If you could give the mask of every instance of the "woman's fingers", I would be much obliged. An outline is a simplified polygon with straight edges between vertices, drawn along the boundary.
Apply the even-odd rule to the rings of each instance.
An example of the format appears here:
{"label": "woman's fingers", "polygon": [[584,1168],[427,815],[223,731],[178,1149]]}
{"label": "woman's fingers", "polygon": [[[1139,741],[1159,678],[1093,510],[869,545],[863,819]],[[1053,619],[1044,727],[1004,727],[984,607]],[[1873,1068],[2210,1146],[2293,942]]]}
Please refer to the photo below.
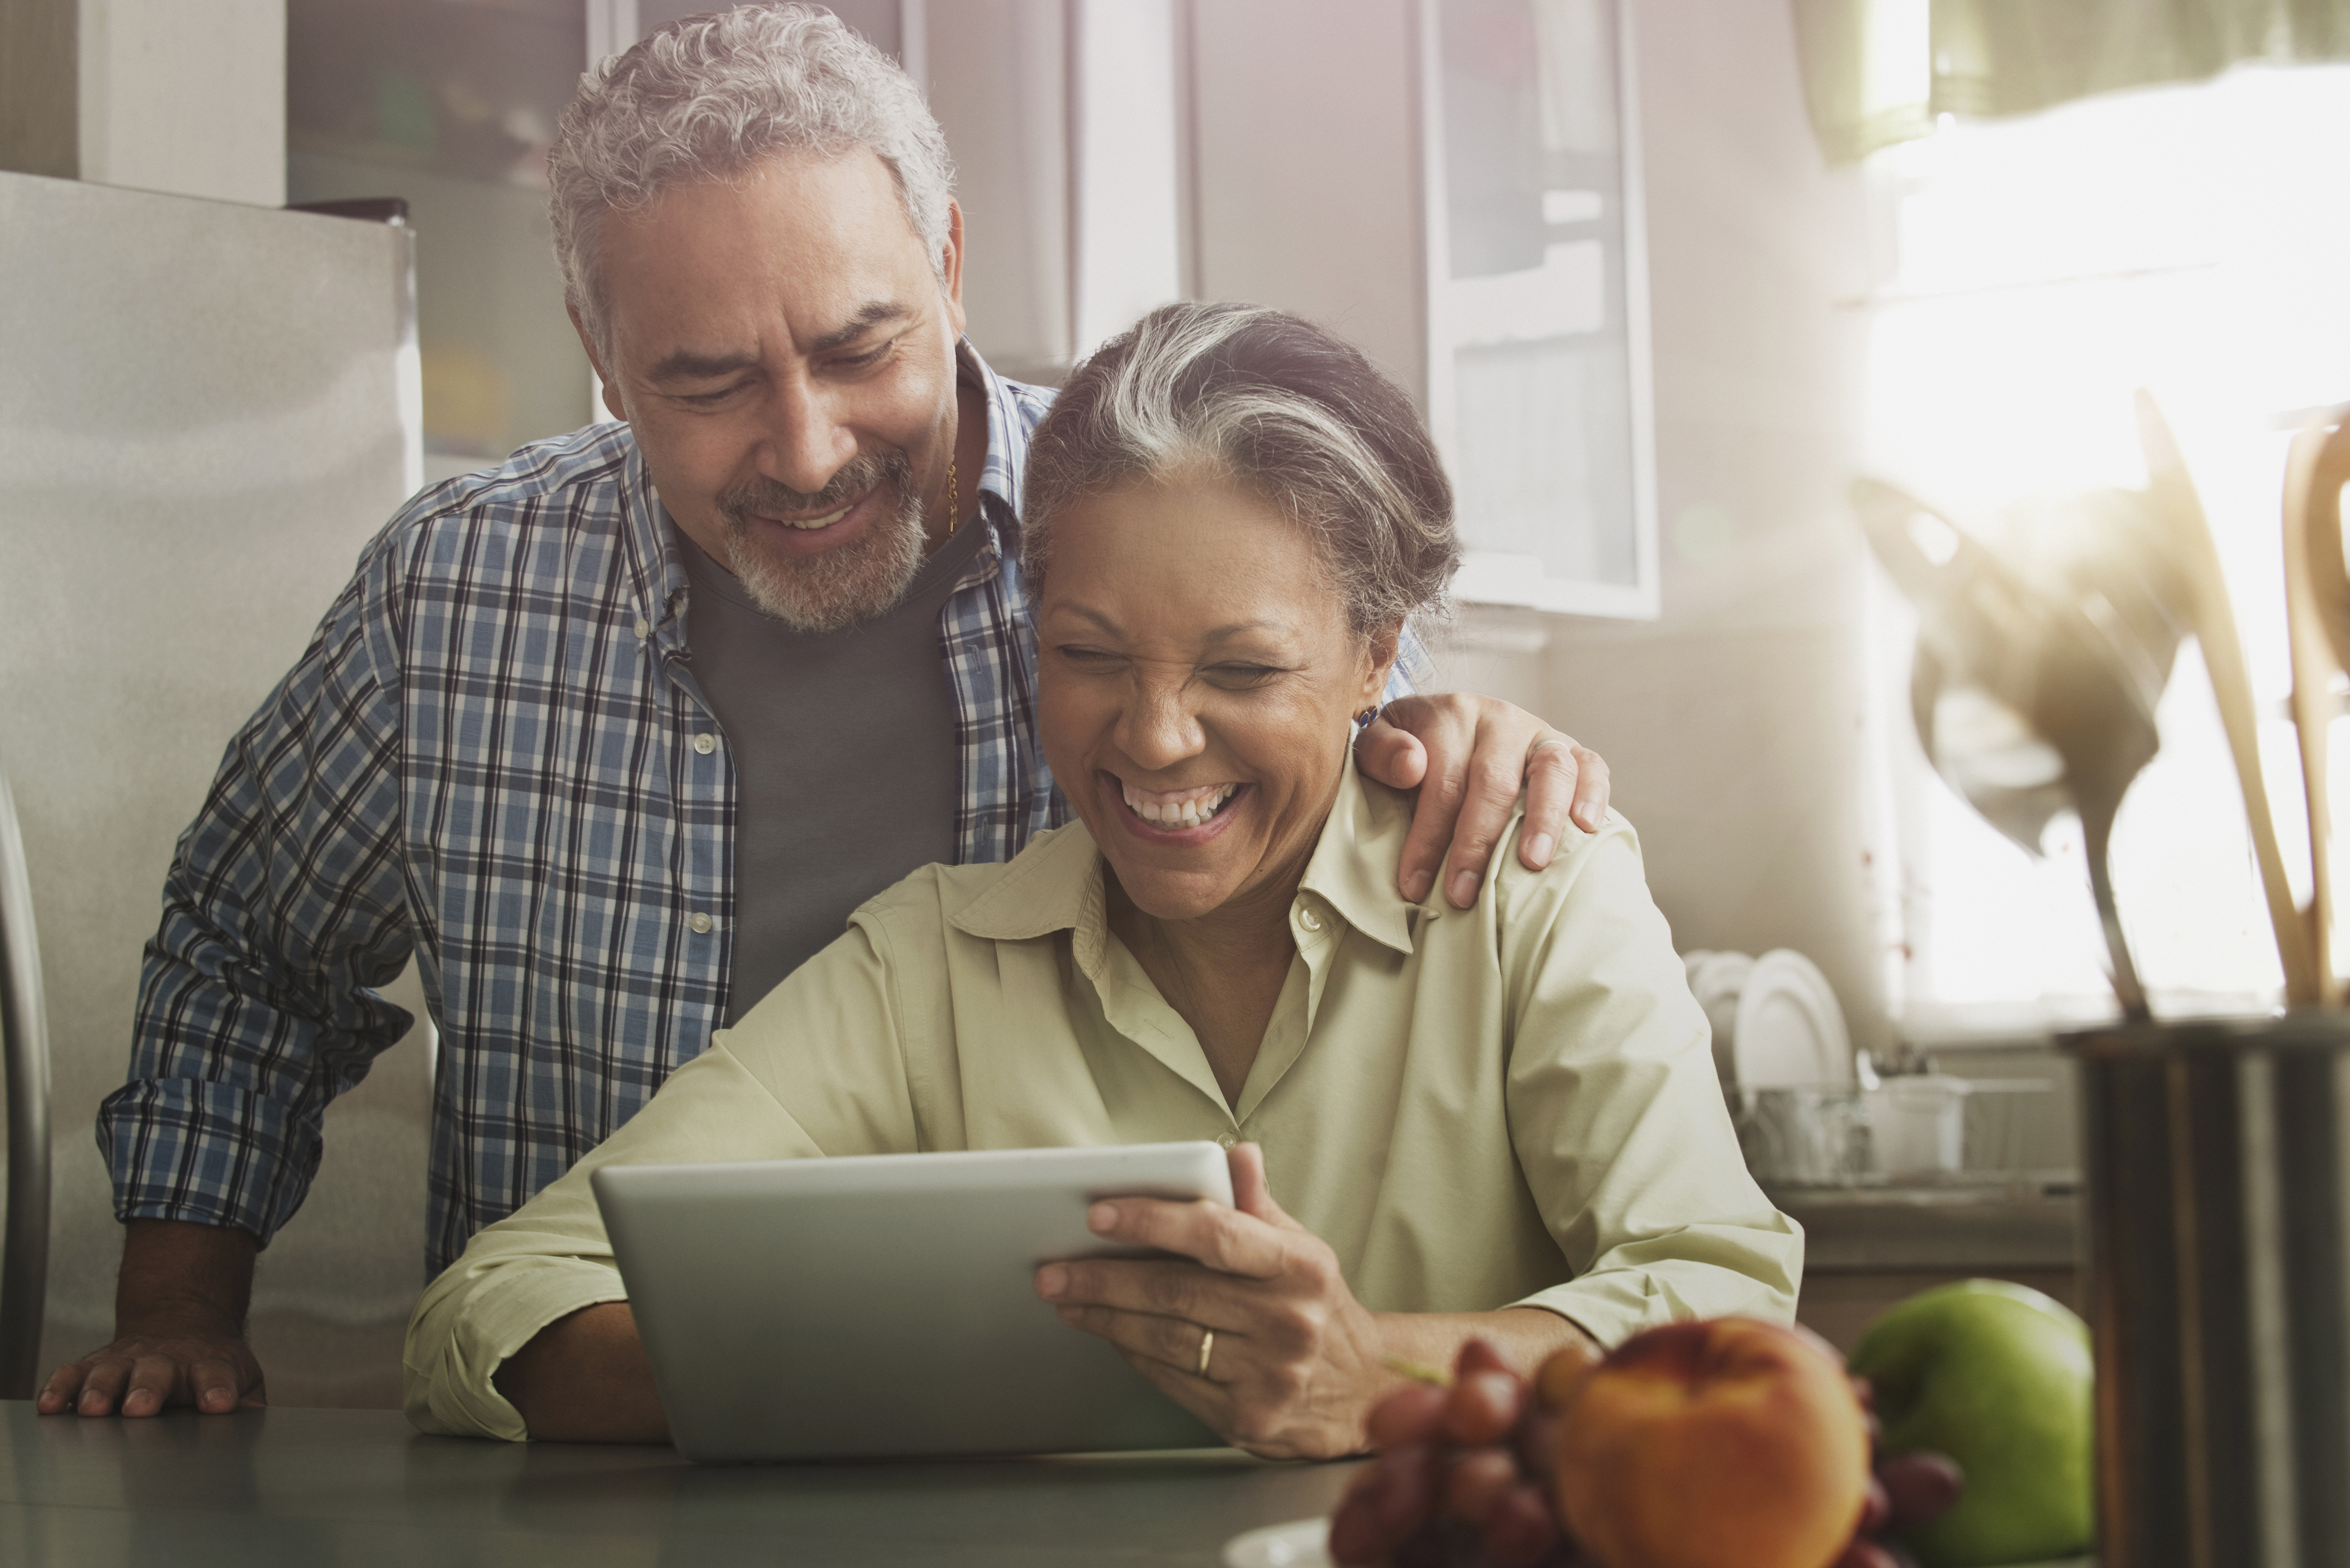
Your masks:
{"label": "woman's fingers", "polygon": [[1228,1385],[1237,1380],[1248,1344],[1246,1337],[1233,1331],[1212,1331],[1189,1320],[1096,1305],[1064,1303],[1055,1308],[1063,1322],[1108,1341],[1131,1359],[1141,1358],[1204,1382]]}
{"label": "woman's fingers", "polygon": [[1183,1321],[1199,1327],[1237,1332],[1246,1329],[1250,1312],[1245,1297],[1249,1282],[1188,1262],[1155,1259],[1083,1259],[1042,1265],[1036,1272],[1037,1294],[1059,1305],[1094,1307]]}
{"label": "woman's fingers", "polygon": [[1222,1272],[1254,1278],[1268,1278],[1285,1272],[1294,1264],[1297,1240],[1312,1240],[1306,1232],[1275,1225],[1253,1214],[1204,1201],[1183,1202],[1139,1198],[1105,1199],[1092,1205],[1087,1213],[1088,1228],[1107,1241],[1179,1254]]}

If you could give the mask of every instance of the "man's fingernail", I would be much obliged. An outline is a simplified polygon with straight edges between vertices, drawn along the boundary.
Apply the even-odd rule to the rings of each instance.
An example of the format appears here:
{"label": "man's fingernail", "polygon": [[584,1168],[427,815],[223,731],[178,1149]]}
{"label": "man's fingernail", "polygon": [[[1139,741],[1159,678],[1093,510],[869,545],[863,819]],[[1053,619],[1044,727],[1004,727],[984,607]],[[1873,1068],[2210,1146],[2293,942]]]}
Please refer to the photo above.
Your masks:
{"label": "man's fingernail", "polygon": [[1419,902],[1427,897],[1434,880],[1432,873],[1423,871],[1411,874],[1406,880],[1407,896],[1410,902]]}
{"label": "man's fingernail", "polygon": [[1103,1202],[1093,1205],[1087,1213],[1088,1227],[1097,1233],[1106,1233],[1114,1229],[1118,1221],[1118,1209],[1115,1203]]}
{"label": "man's fingernail", "polygon": [[102,1397],[96,1389],[83,1392],[78,1403],[81,1409],[87,1412],[96,1412],[102,1404]]}
{"label": "man's fingernail", "polygon": [[1480,877],[1476,872],[1463,870],[1454,876],[1451,884],[1450,897],[1455,904],[1465,908],[1474,901],[1480,884]]}
{"label": "man's fingernail", "polygon": [[1040,1294],[1047,1299],[1056,1298],[1066,1291],[1067,1281],[1066,1271],[1061,1265],[1045,1265],[1038,1271],[1035,1282]]}
{"label": "man's fingernail", "polygon": [[1526,848],[1528,857],[1538,866],[1546,865],[1553,850],[1554,845],[1552,836],[1545,833],[1537,833],[1527,842]]}

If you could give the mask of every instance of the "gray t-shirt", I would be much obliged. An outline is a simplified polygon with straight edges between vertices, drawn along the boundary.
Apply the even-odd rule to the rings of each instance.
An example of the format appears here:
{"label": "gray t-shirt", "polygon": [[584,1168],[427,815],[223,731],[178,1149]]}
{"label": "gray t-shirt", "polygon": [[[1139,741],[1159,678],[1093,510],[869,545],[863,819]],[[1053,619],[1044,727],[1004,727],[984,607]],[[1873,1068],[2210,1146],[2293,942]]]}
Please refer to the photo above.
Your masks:
{"label": "gray t-shirt", "polygon": [[955,859],[955,811],[958,794],[957,715],[939,643],[939,618],[953,585],[976,552],[984,524],[975,517],[924,562],[900,605],[877,619],[838,633],[800,634],[759,610],[732,574],[679,532],[691,592],[687,627],[692,670],[731,749],[737,805],[733,873],[735,918],[727,1004],[730,1027],[788,973],[840,934],[854,909],[921,864]]}

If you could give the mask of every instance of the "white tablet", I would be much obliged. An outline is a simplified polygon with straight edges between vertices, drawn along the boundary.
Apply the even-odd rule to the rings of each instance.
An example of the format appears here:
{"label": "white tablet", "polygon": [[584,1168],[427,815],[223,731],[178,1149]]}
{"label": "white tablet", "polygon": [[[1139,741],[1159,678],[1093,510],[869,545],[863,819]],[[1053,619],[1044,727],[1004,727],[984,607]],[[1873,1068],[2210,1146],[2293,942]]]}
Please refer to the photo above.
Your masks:
{"label": "white tablet", "polygon": [[1225,1152],[1211,1142],[600,1168],[591,1178],[679,1452],[697,1460],[763,1460],[1195,1448],[1221,1440],[1135,1372],[1105,1341],[1065,1324],[1033,1288],[1034,1269],[1047,1260],[1118,1253],[1087,1229],[1088,1204],[1116,1195],[1232,1202]]}

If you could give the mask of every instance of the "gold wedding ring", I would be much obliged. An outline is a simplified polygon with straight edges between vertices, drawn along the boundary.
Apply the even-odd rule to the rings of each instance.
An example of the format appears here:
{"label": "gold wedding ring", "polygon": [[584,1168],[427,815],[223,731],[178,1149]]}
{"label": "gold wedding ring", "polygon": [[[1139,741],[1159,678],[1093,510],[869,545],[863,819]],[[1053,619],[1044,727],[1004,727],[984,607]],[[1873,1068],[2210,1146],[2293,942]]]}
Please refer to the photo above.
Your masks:
{"label": "gold wedding ring", "polygon": [[1193,1375],[1202,1379],[1207,1377],[1215,1336],[1214,1330],[1203,1328]]}

